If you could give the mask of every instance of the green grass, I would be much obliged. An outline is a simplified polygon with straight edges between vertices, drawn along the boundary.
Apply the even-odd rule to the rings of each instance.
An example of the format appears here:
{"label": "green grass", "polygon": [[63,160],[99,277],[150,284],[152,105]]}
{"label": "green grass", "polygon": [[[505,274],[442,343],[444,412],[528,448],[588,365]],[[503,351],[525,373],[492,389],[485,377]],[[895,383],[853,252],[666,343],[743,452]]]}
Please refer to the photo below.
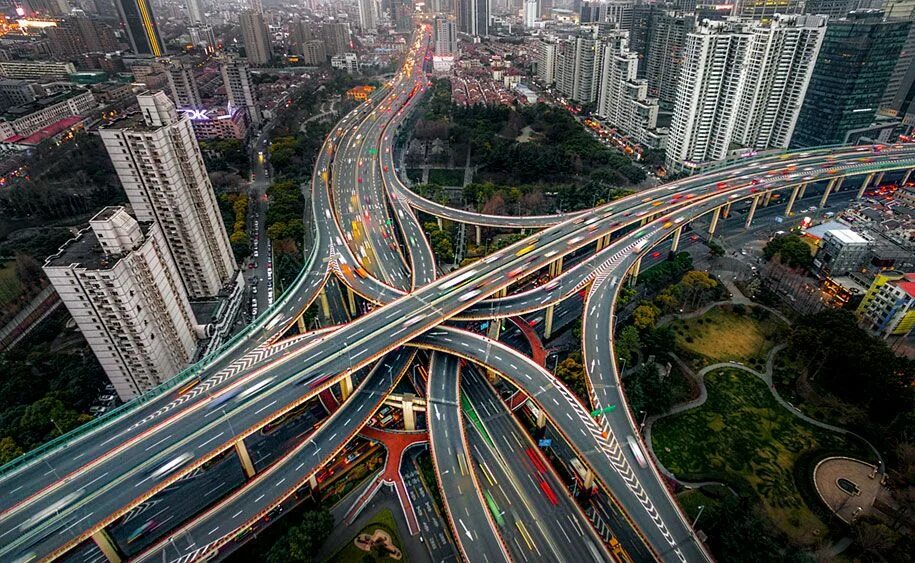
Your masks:
{"label": "green grass", "polygon": [[429,169],[429,183],[436,184],[443,186],[463,186],[464,177],[465,173],[463,168],[461,169]]}
{"label": "green grass", "polygon": [[12,261],[0,266],[0,307],[4,306],[15,301],[22,294],[23,288],[17,275],[14,262]]}
{"label": "green grass", "polygon": [[777,528],[799,545],[810,545],[827,532],[827,526],[806,506],[794,479],[793,467],[800,457],[815,451],[837,450],[855,454],[859,446],[851,444],[842,436],[813,427],[801,421],[779,405],[761,380],[751,374],[736,370],[724,369],[713,371],[705,376],[709,399],[702,406],[655,422],[652,434],[654,449],[662,464],[679,477],[689,481],[716,480],[726,482],[736,489],[753,494],[759,499],[763,512]]}
{"label": "green grass", "polygon": [[732,360],[751,363],[753,367],[759,368],[763,367],[766,354],[776,344],[782,340],[787,328],[778,318],[761,309],[757,316],[749,312],[742,314],[727,306],[713,308],[700,317],[689,319],[677,319],[671,322],[671,328],[675,331],[678,348],[700,358],[699,365],[705,365]]}
{"label": "green grass", "polygon": [[422,169],[414,168],[406,168],[406,174],[409,180],[414,183],[422,183]]}
{"label": "green grass", "polygon": [[395,560],[388,557],[378,557],[376,554],[364,551],[357,547],[353,541],[360,534],[372,534],[377,530],[381,529],[390,535],[395,546],[401,550],[402,558],[395,561],[407,562],[408,558],[404,550],[404,545],[397,532],[397,525],[392,512],[387,509],[383,509],[374,515],[370,522],[356,534],[352,538],[344,547],[328,560],[328,563],[345,563],[370,561],[364,557],[371,556],[371,561],[386,562]]}

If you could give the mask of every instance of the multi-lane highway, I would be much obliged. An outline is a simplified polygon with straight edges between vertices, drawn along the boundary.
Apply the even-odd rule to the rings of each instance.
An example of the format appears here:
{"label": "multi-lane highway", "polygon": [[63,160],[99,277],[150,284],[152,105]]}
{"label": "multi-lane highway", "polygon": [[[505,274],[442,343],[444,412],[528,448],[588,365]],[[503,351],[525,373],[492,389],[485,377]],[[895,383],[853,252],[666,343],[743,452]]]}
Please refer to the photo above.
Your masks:
{"label": "multi-lane highway", "polygon": [[[403,70],[371,99],[338,123],[325,142],[315,164],[310,189],[315,232],[304,270],[289,290],[237,338],[156,393],[5,469],[0,481],[0,560],[58,557],[91,536],[104,543],[101,531],[142,505],[162,499],[163,491],[195,484],[186,477],[217,465],[228,453],[244,460],[244,439],[338,382],[347,387],[353,374],[374,365],[372,372],[327,423],[233,490],[228,487],[190,519],[157,524],[156,541],[138,557],[145,559],[187,560],[209,555],[295,492],[355,433],[413,357],[401,347],[411,343],[436,350],[427,396],[433,407],[428,419],[440,482],[450,503],[452,528],[461,551],[471,560],[508,559],[504,541],[493,521],[462,434],[456,355],[496,371],[532,397],[619,506],[657,559],[699,561],[709,558],[650,463],[645,463],[634,422],[625,408],[595,422],[587,413],[594,406],[624,403],[614,363],[611,326],[616,292],[641,255],[697,217],[712,214],[713,225],[721,208],[748,198],[757,203],[775,189],[794,194],[799,186],[827,180],[833,190],[840,179],[915,169],[915,145],[823,148],[756,159],[667,184],[580,214],[534,218],[495,218],[433,206],[410,194],[396,176],[392,153],[396,129],[418,103],[426,81],[421,65],[430,36],[427,28],[418,33]],[[508,347],[471,333],[439,325],[450,319],[486,319],[539,310],[558,303],[589,285],[583,345],[592,395],[587,409],[547,371]],[[446,276],[436,277],[435,262],[412,208],[472,224],[522,228],[545,227],[541,232]],[[375,307],[348,324],[286,340],[280,338],[318,295],[331,272]],[[514,294],[510,290],[518,281],[574,253],[585,258],[546,284]],[[452,418],[444,431],[434,418],[438,409]],[[564,542],[552,535],[544,548],[560,552]],[[506,289],[507,297],[489,298]],[[574,507],[563,498],[566,513]],[[526,495],[519,486],[511,495]]]}

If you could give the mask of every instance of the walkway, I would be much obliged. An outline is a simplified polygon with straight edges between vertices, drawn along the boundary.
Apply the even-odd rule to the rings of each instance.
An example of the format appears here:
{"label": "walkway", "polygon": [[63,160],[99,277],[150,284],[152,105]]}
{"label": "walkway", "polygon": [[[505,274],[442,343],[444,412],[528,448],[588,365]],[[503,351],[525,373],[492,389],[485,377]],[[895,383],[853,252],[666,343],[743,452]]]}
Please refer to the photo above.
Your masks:
{"label": "walkway", "polygon": [[360,499],[355,503],[346,516],[346,523],[351,524],[359,515],[364,507],[375,495],[382,485],[394,488],[399,501],[411,536],[419,533],[420,529],[411,500],[404,484],[400,472],[401,462],[405,451],[410,447],[428,442],[428,434],[424,431],[407,432],[403,431],[389,431],[367,426],[360,431],[360,436],[383,444],[387,450],[387,455],[384,468]]}
{"label": "walkway", "polygon": [[531,358],[540,366],[545,367],[547,353],[545,348],[536,331],[520,316],[515,316],[508,318],[522,333],[529,342],[532,351]]}
{"label": "walkway", "polygon": [[659,462],[658,457],[654,452],[651,437],[651,430],[653,422],[663,417],[674,415],[700,406],[707,401],[707,390],[704,380],[705,375],[713,371],[726,368],[739,370],[752,374],[765,382],[773,397],[781,406],[798,418],[814,426],[840,434],[853,436],[868,445],[873,451],[879,462],[881,474],[885,467],[883,458],[877,449],[869,442],[859,435],[846,429],[816,420],[808,416],[785,400],[777,391],[773,383],[772,376],[775,355],[787,346],[783,343],[773,347],[768,354],[765,373],[759,372],[738,362],[721,362],[704,367],[698,373],[694,373],[678,356],[673,356],[678,365],[688,374],[696,380],[700,390],[700,397],[675,406],[663,415],[649,417],[646,421],[644,433],[644,440],[652,454],[659,469],[670,478],[685,485],[695,485],[678,479]]}

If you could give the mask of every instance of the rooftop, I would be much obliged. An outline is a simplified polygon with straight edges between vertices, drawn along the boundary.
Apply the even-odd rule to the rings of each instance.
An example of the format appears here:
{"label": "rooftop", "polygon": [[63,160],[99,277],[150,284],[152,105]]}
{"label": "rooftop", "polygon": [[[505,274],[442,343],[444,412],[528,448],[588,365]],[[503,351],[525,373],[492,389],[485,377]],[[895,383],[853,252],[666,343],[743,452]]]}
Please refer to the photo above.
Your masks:
{"label": "rooftop", "polygon": [[[64,268],[72,265],[91,270],[106,270],[112,268],[120,259],[121,255],[107,255],[103,251],[95,233],[91,227],[87,227],[79,232],[76,237],[66,242],[57,253],[48,257],[45,262],[45,267],[53,267]],[[100,211],[93,219],[104,220],[120,208],[116,206]],[[145,239],[152,227],[152,223],[140,223]]]}
{"label": "rooftop", "polygon": [[847,244],[867,244],[869,241],[851,229],[839,228],[841,229],[831,229],[826,231],[831,235],[840,241]]}

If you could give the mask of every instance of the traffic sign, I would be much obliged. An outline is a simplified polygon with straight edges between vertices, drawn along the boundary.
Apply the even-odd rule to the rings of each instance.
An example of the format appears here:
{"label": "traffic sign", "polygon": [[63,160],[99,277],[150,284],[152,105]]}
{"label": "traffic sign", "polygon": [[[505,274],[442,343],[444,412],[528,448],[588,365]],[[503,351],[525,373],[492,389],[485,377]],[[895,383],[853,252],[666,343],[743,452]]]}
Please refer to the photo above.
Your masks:
{"label": "traffic sign", "polygon": [[611,405],[601,409],[597,409],[591,412],[591,416],[595,417],[603,414],[607,414],[612,412],[616,409],[616,405]]}
{"label": "traffic sign", "polygon": [[550,447],[552,443],[551,439],[546,438],[544,439],[540,439],[538,442],[538,447],[544,448],[546,447]]}

